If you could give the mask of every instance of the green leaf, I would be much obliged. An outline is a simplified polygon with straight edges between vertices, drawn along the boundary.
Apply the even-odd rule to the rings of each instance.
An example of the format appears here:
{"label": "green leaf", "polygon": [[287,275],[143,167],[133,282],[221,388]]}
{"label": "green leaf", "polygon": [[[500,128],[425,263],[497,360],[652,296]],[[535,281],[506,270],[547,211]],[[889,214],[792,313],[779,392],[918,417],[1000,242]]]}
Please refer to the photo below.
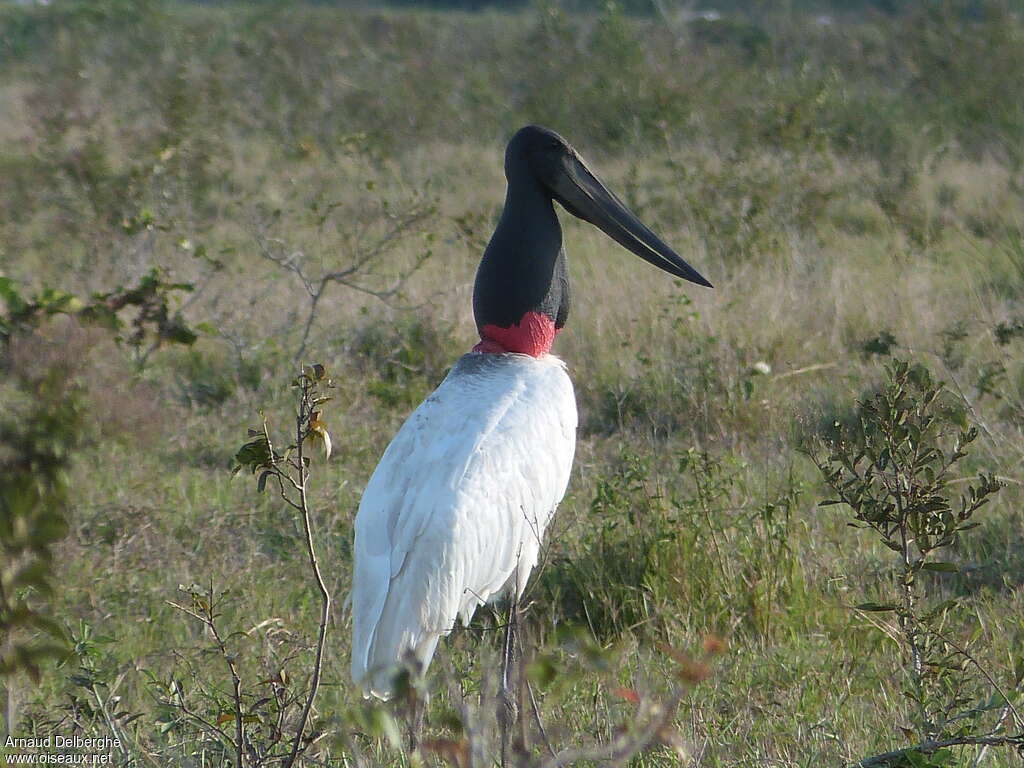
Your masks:
{"label": "green leaf", "polygon": [[958,600],[954,599],[947,599],[932,608],[924,614],[923,618],[927,620],[936,617],[958,605]]}
{"label": "green leaf", "polygon": [[173,321],[169,323],[162,331],[162,336],[169,341],[182,344],[188,346],[192,345],[198,338],[197,334],[189,328],[188,328],[180,317],[176,317]]}
{"label": "green leaf", "polygon": [[14,279],[0,275],[0,297],[5,303],[10,314],[17,314],[23,311],[27,305],[17,288]]}
{"label": "green leaf", "polygon": [[989,698],[978,703],[975,708],[982,711],[989,711],[1003,707],[1008,702],[1003,696],[998,693],[993,692]]}
{"label": "green leaf", "polygon": [[956,764],[954,760],[953,752],[949,749],[940,749],[926,756],[920,753],[913,753],[920,756],[923,761],[919,764],[924,768],[945,768]]}
{"label": "green leaf", "polygon": [[254,469],[269,464],[271,460],[270,449],[265,435],[260,435],[255,439],[243,445],[236,454],[234,458],[238,466]]}
{"label": "green leaf", "polygon": [[397,724],[392,716],[385,710],[379,708],[375,708],[370,711],[368,719],[368,730],[372,736],[386,739],[392,748],[396,750],[402,750],[402,739],[400,731]]}
{"label": "green leaf", "polygon": [[922,565],[923,569],[927,570],[943,572],[959,572],[959,567],[955,564],[947,562],[927,562]]}
{"label": "green leaf", "polygon": [[870,602],[867,602],[854,606],[854,609],[866,612],[888,612],[896,610],[896,606],[891,604],[882,604]]}
{"label": "green leaf", "polygon": [[46,577],[53,571],[52,564],[43,560],[34,560],[3,579],[5,589],[33,586],[47,592],[51,591]]}
{"label": "green leaf", "polygon": [[557,675],[557,668],[552,658],[546,655],[536,659],[530,663],[527,669],[527,674],[532,683],[544,689],[553,682]]}

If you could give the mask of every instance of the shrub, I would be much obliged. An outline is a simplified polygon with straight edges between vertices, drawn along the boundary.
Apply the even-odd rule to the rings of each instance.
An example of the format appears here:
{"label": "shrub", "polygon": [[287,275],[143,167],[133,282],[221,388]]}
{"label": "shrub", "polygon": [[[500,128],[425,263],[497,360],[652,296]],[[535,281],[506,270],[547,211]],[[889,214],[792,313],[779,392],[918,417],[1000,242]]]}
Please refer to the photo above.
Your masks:
{"label": "shrub", "polygon": [[[957,573],[956,563],[936,558],[952,549],[964,533],[980,524],[972,518],[1002,486],[993,475],[982,473],[962,491],[953,490],[953,471],[967,455],[967,447],[978,437],[978,429],[963,424],[961,410],[948,402],[957,399],[922,366],[895,360],[887,367],[887,380],[878,393],[859,402],[852,424],[841,425],[837,435],[825,443],[825,453],[809,453],[836,498],[821,504],[846,504],[853,514],[852,527],[873,530],[885,547],[894,552],[889,601],[862,603],[855,608],[866,613],[893,616],[904,657],[905,677],[901,692],[912,705],[908,717],[921,744],[899,752],[912,765],[936,766],[953,764],[948,746],[984,743],[995,736],[1013,705],[970,649],[970,641],[957,639],[952,621],[958,606],[957,599],[936,600],[929,588],[928,573]],[[1020,746],[1024,737],[997,737],[995,743]],[[981,674],[971,679],[972,666]],[[990,713],[1003,709],[994,720]],[[988,731],[981,728],[989,717]]]}

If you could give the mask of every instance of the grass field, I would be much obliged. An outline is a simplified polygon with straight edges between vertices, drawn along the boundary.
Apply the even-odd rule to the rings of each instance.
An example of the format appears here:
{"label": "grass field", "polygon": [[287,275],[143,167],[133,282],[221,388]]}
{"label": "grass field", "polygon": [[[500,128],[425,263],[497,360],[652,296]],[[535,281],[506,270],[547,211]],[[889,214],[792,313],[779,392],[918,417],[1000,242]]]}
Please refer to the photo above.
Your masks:
{"label": "grass field", "polygon": [[[581,419],[575,470],[528,593],[526,621],[540,715],[555,750],[620,736],[678,681],[673,649],[697,656],[709,636],[726,642],[653,747],[630,759],[629,766],[835,766],[921,741],[908,698],[909,657],[889,614],[853,610],[855,604],[888,602],[896,584],[894,556],[841,505],[818,506],[832,496],[800,444],[832,433],[879,384],[892,357],[922,363],[949,386],[980,433],[951,486],[992,471],[1006,484],[946,557],[960,572],[921,575],[929,600],[958,599],[941,630],[969,651],[939,696],[952,714],[989,701],[996,689],[1019,702],[1024,606],[1024,439],[1024,21],[1016,4],[910,3],[901,13],[822,17],[774,11],[695,20],[668,2],[659,16],[573,15],[546,1],[510,14],[263,5],[222,7],[57,0],[47,8],[0,5],[0,271],[27,296],[51,287],[83,297],[134,285],[155,267],[196,289],[170,299],[199,338],[191,346],[113,343],[108,332],[55,317],[8,349],[5,366],[69,365],[86,398],[85,436],[69,473],[69,533],[54,549],[52,597],[37,597],[74,640],[71,659],[6,679],[8,731],[15,736],[119,735],[118,765],[232,766],[235,754],[198,718],[229,730],[231,676],[208,630],[170,603],[195,606],[189,589],[223,594],[219,621],[243,682],[253,740],[273,740],[272,707],[305,688],[319,614],[297,518],[245,475],[231,476],[232,457],[262,409],[273,426],[289,429],[297,356],[326,365],[339,389],[326,415],[336,453],[313,467],[315,542],[336,602],[306,765],[357,765],[353,746],[373,765],[441,764],[464,725],[494,765],[493,694],[502,641],[486,614],[444,642],[432,669],[424,734],[437,748],[415,757],[389,741],[388,708],[363,704],[348,675],[351,528],[362,487],[401,421],[477,340],[470,304],[473,274],[504,200],[503,143],[520,124],[539,122],[563,133],[640,216],[715,284],[713,292],[667,279],[586,225],[563,217],[576,302],[554,351],[569,363]],[[966,748],[913,765],[1020,765],[1010,750]],[[945,732],[986,731],[1004,711],[996,706],[949,724]],[[366,257],[349,285],[328,281],[314,306],[305,286]],[[27,407],[9,380],[0,386],[5,421]],[[551,757],[531,724],[533,759]]]}

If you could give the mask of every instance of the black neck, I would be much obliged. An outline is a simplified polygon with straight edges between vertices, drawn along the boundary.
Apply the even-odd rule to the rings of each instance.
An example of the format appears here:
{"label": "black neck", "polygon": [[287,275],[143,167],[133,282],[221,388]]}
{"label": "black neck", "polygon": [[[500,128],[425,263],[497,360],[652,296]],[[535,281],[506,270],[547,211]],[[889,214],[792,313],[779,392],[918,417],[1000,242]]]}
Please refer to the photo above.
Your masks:
{"label": "black neck", "polygon": [[486,249],[476,276],[473,299],[474,314],[478,330],[490,325],[506,328],[518,323],[525,313],[532,311],[542,313],[554,320],[556,328],[561,328],[567,319],[569,304],[568,276],[560,226],[550,195],[531,174],[511,172],[509,178],[505,206],[499,223]]}

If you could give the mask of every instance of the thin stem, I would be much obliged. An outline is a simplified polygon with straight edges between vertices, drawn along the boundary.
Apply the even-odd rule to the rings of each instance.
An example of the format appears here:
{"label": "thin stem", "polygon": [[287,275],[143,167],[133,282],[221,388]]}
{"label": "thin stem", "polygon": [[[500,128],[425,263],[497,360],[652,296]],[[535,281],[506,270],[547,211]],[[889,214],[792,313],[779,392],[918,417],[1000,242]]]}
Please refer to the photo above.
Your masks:
{"label": "thin stem", "polygon": [[307,316],[299,346],[294,356],[294,361],[298,362],[304,356],[309,337],[316,314],[317,307],[325,289],[326,285],[326,281],[321,281],[320,285],[316,292],[311,294],[309,307]]}
{"label": "thin stem", "polygon": [[[917,639],[916,619],[914,615],[915,600],[914,587],[914,572],[910,559],[910,545],[908,541],[906,527],[901,510],[900,514],[901,520],[899,529],[903,563],[903,570],[901,576],[901,587],[902,605],[898,615],[899,624],[910,650],[912,680],[918,704],[922,733],[927,738],[933,736],[925,708],[923,692],[923,666],[920,648]],[[901,506],[898,497],[896,505]]]}
{"label": "thin stem", "polygon": [[[1024,723],[1018,711],[1002,688],[983,665],[969,651],[933,628],[931,632],[973,664],[980,673],[992,687],[1003,699],[1006,704],[1004,712],[1009,711],[1013,716],[1015,727],[1024,728]],[[1006,716],[1003,714],[1000,721]]]}
{"label": "thin stem", "polygon": [[[995,735],[997,731],[1001,728],[1006,717],[1011,711],[1012,705],[1008,702],[1006,706],[1002,709],[996,722],[997,723],[989,735]],[[974,768],[981,765],[991,745],[985,744],[978,753],[974,761]]]}
{"label": "thin stem", "polygon": [[500,764],[501,768],[508,766],[510,732],[514,713],[515,705],[510,694],[510,676],[514,662],[515,645],[514,638],[516,623],[516,598],[512,595],[509,608],[509,616],[504,640],[500,688],[497,717],[500,730],[501,743],[500,754]]}
{"label": "thin stem", "polygon": [[210,629],[229,670],[232,678],[233,688],[232,694],[234,707],[236,758],[238,768],[244,768],[244,746],[243,717],[241,697],[241,680],[233,658],[228,651],[225,643],[221,637],[214,620],[213,607],[213,588],[211,584],[206,623]]}
{"label": "thin stem", "polygon": [[[911,558],[912,539],[908,535],[908,526],[903,485],[900,475],[895,473],[893,485],[888,491],[896,506],[903,570],[901,576],[902,597],[903,607],[898,613],[898,622],[910,649],[912,681],[917,702],[922,735],[926,738],[931,738],[935,735],[925,704],[922,655],[918,642],[917,618],[914,613],[915,603],[915,593],[914,589],[916,570]],[[889,444],[888,450],[891,456],[895,456],[897,452],[890,432],[886,430],[886,440]]]}
{"label": "thin stem", "polygon": [[[169,605],[196,619],[208,628],[213,636],[219,651],[227,666],[232,677],[233,689],[232,695],[234,707],[235,740],[227,739],[232,742],[236,752],[236,764],[238,768],[244,768],[244,745],[243,718],[241,696],[241,679],[238,673],[237,668],[216,626],[213,602],[215,596],[212,583],[205,604],[205,614],[201,614],[180,604],[170,601],[164,601]],[[185,708],[183,697],[179,691],[182,711],[193,717],[197,717]],[[217,726],[216,731],[226,738],[226,734]]]}
{"label": "thin stem", "polygon": [[114,720],[109,714],[106,701],[101,696],[95,684],[90,689],[96,701],[106,723],[111,733],[119,740],[119,747],[124,757],[128,757],[127,743],[128,745],[127,737],[118,729]]}
{"label": "thin stem", "polygon": [[178,697],[178,707],[184,715],[197,724],[197,726],[206,731],[217,739],[230,742],[230,737],[222,729],[191,710],[185,702],[184,694],[180,687],[176,687],[175,692]]}
{"label": "thin stem", "polygon": [[304,450],[305,427],[312,412],[312,405],[310,401],[310,382],[303,380],[299,413],[296,420],[296,447],[300,475],[298,487],[307,555],[321,598],[321,611],[314,665],[310,682],[310,689],[297,726],[290,753],[284,764],[285,768],[291,768],[298,754],[303,733],[318,690],[322,667],[331,602],[329,593],[321,573],[314,545],[307,493],[308,472],[304,459]]}
{"label": "thin stem", "polygon": [[719,542],[715,525],[712,520],[710,508],[708,503],[711,490],[701,482],[701,477],[708,475],[709,464],[707,451],[701,451],[701,471],[694,473],[694,478],[699,504],[713,544],[716,556],[715,560],[725,584],[729,584],[730,580],[725,568],[722,548]]}

